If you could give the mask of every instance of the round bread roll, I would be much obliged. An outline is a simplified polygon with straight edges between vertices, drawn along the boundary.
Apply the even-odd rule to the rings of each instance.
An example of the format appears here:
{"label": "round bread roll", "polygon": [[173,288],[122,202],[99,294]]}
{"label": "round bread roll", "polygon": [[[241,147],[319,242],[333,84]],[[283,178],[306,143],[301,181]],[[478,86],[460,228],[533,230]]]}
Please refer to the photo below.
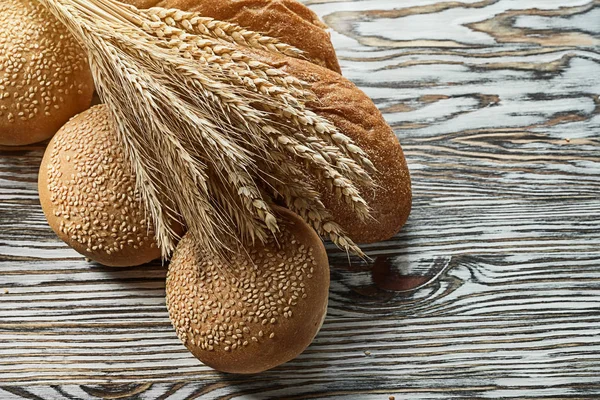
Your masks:
{"label": "round bread roll", "polygon": [[107,107],[100,104],[75,117],[59,130],[48,145],[41,165],[38,184],[41,204],[50,226],[63,241],[83,255],[99,263],[109,266],[135,266],[157,259],[161,255],[154,238],[154,232],[149,225],[140,197],[135,188],[135,178],[121,148],[117,143],[116,130],[110,119]]}
{"label": "round bread roll", "polygon": [[0,145],[17,146],[30,144],[48,139],[72,116],[90,107],[94,90],[94,85],[86,55],[65,27],[49,12],[35,0],[3,0],[0,4]]}
{"label": "round bread roll", "polygon": [[125,0],[125,2],[142,9],[154,7],[174,8],[191,12],[198,12],[204,16],[223,21],[233,22],[247,29],[273,37],[304,51],[307,60],[337,72],[341,71],[335,50],[332,44],[327,25],[323,23],[315,13],[297,0]]}
{"label": "round bread roll", "polygon": [[298,356],[312,341],[322,325],[326,313],[329,287],[329,267],[325,249],[318,235],[296,215],[286,209],[276,209],[282,220],[277,243],[273,240],[264,246],[257,245],[248,249],[248,253],[233,254],[227,263],[219,262],[196,244],[191,236],[186,235],[178,245],[170,265],[167,280],[167,304],[171,320],[179,337],[190,351],[203,363],[220,371],[234,373],[258,373],[282,364]]}

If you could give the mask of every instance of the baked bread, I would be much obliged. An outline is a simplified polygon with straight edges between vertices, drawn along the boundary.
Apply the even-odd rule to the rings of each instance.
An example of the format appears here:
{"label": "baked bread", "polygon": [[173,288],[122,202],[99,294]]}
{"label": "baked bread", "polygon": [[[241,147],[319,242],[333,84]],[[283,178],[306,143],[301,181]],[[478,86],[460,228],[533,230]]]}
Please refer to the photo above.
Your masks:
{"label": "baked bread", "polygon": [[397,233],[405,223],[410,213],[412,200],[410,175],[402,148],[397,137],[371,99],[350,81],[336,73],[305,61],[270,53],[249,50],[246,52],[260,60],[311,84],[312,91],[317,95],[319,102],[308,104],[308,108],[331,122],[344,134],[350,138],[365,151],[377,170],[372,176],[377,186],[374,190],[363,189],[362,195],[371,208],[373,220],[359,221],[349,205],[339,199],[322,183],[318,189],[322,193],[324,205],[331,210],[335,221],[339,223],[351,239],[358,243],[371,243],[389,239]]}
{"label": "baked bread", "polygon": [[228,263],[220,262],[200,248],[189,235],[185,236],[178,245],[170,265],[167,280],[167,304],[171,320],[179,337],[190,351],[205,364],[220,371],[234,373],[259,373],[291,360],[305,350],[319,330],[326,314],[329,285],[329,266],[324,246],[316,233],[299,217],[286,209],[275,209],[282,220],[278,237],[264,246],[260,245],[249,247],[247,253],[230,254]]}
{"label": "baked bread", "polygon": [[160,257],[160,251],[157,246],[135,186],[135,177],[126,161],[122,148],[117,144],[116,131],[110,119],[107,107],[100,104],[75,117],[59,130],[48,145],[41,165],[38,184],[41,204],[49,224],[59,237],[75,250],[96,262],[109,266],[134,266],[149,262]]}
{"label": "baked bread", "polygon": [[126,0],[124,1],[141,9],[145,9],[158,6],[166,8],[175,8],[186,11],[198,12],[207,17],[235,23],[245,28],[271,36],[304,51],[307,59],[312,62],[337,72],[341,72],[337,57],[328,32],[326,31],[327,27],[314,12],[296,0]]}
{"label": "baked bread", "polygon": [[90,107],[94,86],[86,55],[65,27],[36,0],[2,0],[0,4],[0,145],[17,146],[30,144],[48,139],[72,116]]}
{"label": "baked bread", "polygon": [[[378,171],[373,178],[379,187],[375,190],[364,190],[363,195],[371,207],[374,220],[360,222],[351,208],[323,185],[319,188],[326,206],[333,210],[333,217],[356,243],[370,243],[388,239],[398,232],[407,220],[412,203],[410,176],[400,143],[394,133],[370,98],[348,80],[338,74],[337,60],[329,39],[321,36],[324,32],[315,14],[307,8],[294,0],[127,0],[140,8],[159,6],[199,12],[206,16],[234,22],[253,30],[260,31],[289,43],[305,51],[313,63],[280,55],[247,49],[248,54],[310,83],[321,102],[308,105],[312,110],[331,121],[345,134],[354,140],[368,155]],[[323,57],[321,50],[324,46],[330,56]],[[290,12],[296,14],[292,19]],[[335,65],[330,61],[335,59]]]}

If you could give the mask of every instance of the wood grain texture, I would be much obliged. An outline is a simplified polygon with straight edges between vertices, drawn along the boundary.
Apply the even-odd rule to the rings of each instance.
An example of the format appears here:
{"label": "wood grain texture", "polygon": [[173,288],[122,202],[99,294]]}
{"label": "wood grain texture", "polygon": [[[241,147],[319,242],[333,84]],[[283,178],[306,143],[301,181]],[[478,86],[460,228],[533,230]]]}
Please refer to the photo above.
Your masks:
{"label": "wood grain texture", "polygon": [[254,377],[223,375],[201,365],[181,345],[169,323],[164,303],[165,269],[159,263],[120,271],[88,263],[58,240],[46,224],[36,193],[37,172],[44,146],[0,151],[0,399],[91,399],[268,398],[389,399],[514,398],[600,398],[600,0],[474,0],[452,1],[424,0],[305,0],[331,27],[344,73],[372,97],[403,143],[413,180],[414,206],[408,225],[395,239],[365,247],[374,262],[348,261],[329,245],[332,274],[330,308],[324,327],[312,346],[295,361]]}

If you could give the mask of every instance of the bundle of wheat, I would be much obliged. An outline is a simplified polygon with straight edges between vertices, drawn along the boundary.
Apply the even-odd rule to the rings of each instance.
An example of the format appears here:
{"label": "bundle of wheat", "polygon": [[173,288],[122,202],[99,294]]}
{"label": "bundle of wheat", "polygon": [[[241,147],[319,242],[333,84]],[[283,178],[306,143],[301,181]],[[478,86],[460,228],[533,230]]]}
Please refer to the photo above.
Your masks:
{"label": "bundle of wheat", "polygon": [[237,45],[297,56],[300,52],[274,39],[263,37],[228,23],[201,18],[192,13],[155,8],[143,11],[111,0],[40,0],[69,28],[87,50],[97,90],[111,112],[120,141],[134,170],[137,188],[154,225],[157,241],[165,257],[173,251],[178,235],[172,228],[172,220],[180,222],[203,247],[216,254],[226,251],[224,243],[252,243],[256,240],[263,242],[278,231],[277,219],[272,211],[273,197],[283,196],[288,203],[311,211],[302,213],[316,230],[328,234],[342,249],[363,254],[331,218],[318,193],[305,178],[306,170],[326,183],[355,210],[358,219],[368,218],[369,209],[356,186],[369,184],[372,165],[363,151],[325,119],[306,109],[306,103],[317,99],[304,82],[238,51]]}

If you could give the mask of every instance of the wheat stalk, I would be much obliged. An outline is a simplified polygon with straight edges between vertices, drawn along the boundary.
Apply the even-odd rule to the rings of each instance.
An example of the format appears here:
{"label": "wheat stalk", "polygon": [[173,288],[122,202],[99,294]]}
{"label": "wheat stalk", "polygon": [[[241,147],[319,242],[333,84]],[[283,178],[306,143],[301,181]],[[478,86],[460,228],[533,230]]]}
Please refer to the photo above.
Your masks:
{"label": "wheat stalk", "polygon": [[142,11],[114,0],[39,0],[74,34],[87,51],[97,90],[111,112],[119,138],[136,175],[136,185],[155,229],[157,242],[165,258],[172,252],[177,236],[171,227],[174,221],[184,224],[202,247],[214,254],[221,255],[227,243],[244,244],[258,240],[263,242],[278,231],[277,219],[271,208],[278,197],[322,234],[327,235],[343,249],[358,254],[363,254],[335,222],[307,178],[308,173],[322,180],[363,219],[369,217],[369,209],[358,188],[373,185],[368,172],[373,172],[373,166],[363,151],[331,124],[308,109],[306,104],[318,101],[307,84],[248,55],[247,48],[302,58],[301,52],[276,40],[244,29],[236,25],[203,17],[194,13],[158,8]]}
{"label": "wheat stalk", "polygon": [[183,11],[176,9],[168,9],[157,7],[146,10],[141,10],[141,13],[150,18],[155,24],[148,23],[149,27],[155,26],[151,29],[164,29],[164,23],[171,27],[180,28],[188,32],[209,37],[244,46],[283,54],[291,57],[302,58],[302,52],[295,48],[270,37],[251,31],[245,29],[235,24],[204,17],[196,13]]}

